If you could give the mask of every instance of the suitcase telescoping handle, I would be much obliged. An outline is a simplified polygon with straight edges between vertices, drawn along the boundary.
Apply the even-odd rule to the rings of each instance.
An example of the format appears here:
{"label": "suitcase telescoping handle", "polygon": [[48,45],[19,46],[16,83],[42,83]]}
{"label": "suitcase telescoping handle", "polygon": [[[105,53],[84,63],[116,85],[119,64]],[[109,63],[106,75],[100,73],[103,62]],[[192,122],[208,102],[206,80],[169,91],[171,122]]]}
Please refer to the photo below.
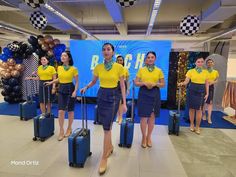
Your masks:
{"label": "suitcase telescoping handle", "polygon": [[[88,130],[88,126],[87,123],[88,125],[87,120],[87,107],[85,93],[82,93],[81,96],[81,108],[82,122],[82,129]],[[84,123],[85,120],[85,125]]]}
{"label": "suitcase telescoping handle", "polygon": [[182,88],[180,87],[179,86],[178,93],[179,97],[178,102],[178,108],[177,113],[179,114],[180,113],[180,109],[181,99]]}
{"label": "suitcase telescoping handle", "polygon": [[133,79],[132,92],[132,97],[131,110],[131,117],[133,123],[134,121],[134,102],[135,90],[135,86],[134,81]]}
{"label": "suitcase telescoping handle", "polygon": [[[48,93],[47,97],[48,95],[47,99],[48,97],[47,102],[48,103],[50,103],[50,99],[51,101],[50,96],[51,98],[50,91],[50,86],[48,85],[43,84],[43,95],[44,103],[46,110],[47,113],[46,99],[45,89],[47,88],[48,91],[47,95]],[[50,111],[50,113],[51,113],[51,112]]]}

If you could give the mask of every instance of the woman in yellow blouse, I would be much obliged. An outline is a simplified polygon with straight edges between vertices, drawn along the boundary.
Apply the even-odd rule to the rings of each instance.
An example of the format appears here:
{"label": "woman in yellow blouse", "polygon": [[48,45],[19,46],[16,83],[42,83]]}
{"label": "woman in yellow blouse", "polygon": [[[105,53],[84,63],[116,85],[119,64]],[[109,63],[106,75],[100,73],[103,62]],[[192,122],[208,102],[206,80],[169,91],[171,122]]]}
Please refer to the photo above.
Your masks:
{"label": "woman in yellow blouse", "polygon": [[[191,69],[187,72],[185,81],[181,83],[177,84],[180,86],[187,85],[190,81],[189,88],[189,95],[188,104],[189,108],[190,125],[190,129],[193,133],[195,131],[195,133],[200,134],[200,126],[202,115],[203,106],[208,97],[209,84],[208,81],[208,74],[207,70],[203,69],[204,61],[203,57],[198,57],[200,58],[197,58],[195,63],[196,67],[193,69]],[[194,120],[195,110],[196,112],[196,129],[195,129],[194,124]]]}
{"label": "woman in yellow blouse", "polygon": [[[64,137],[69,137],[72,132],[72,125],[74,118],[74,109],[76,98],[76,93],[78,89],[78,83],[79,85],[78,78],[78,72],[77,68],[73,66],[73,60],[70,52],[68,51],[67,51],[62,53],[61,58],[63,65],[58,67],[57,74],[58,72],[58,77],[57,79],[47,83],[48,85],[59,82],[59,87],[58,94],[59,92],[58,99],[58,114],[59,120],[60,132],[58,137],[58,141],[62,141]],[[64,135],[64,125],[65,113],[66,109],[68,112],[68,127],[66,132]],[[75,81],[75,85],[73,84],[73,80]]]}
{"label": "woman in yellow blouse", "polygon": [[[111,134],[112,124],[118,111],[121,94],[119,90],[119,86],[121,88],[123,103],[123,111],[125,112],[127,111],[126,102],[125,88],[124,79],[124,71],[123,67],[119,64],[114,62],[112,58],[114,54],[114,46],[109,43],[105,43],[102,48],[104,60],[104,63],[98,64],[95,68],[93,72],[93,78],[91,82],[85,87],[80,91],[83,93],[89,88],[96,84],[97,80],[100,79],[100,87],[97,95],[98,113],[99,118],[102,123],[104,132],[104,136],[103,153],[99,168],[99,175],[104,174],[107,168],[107,160],[113,151],[113,147],[112,143]],[[120,81],[120,84],[117,82]]]}
{"label": "woman in yellow blouse", "polygon": [[[54,67],[49,65],[49,58],[46,57],[48,56],[42,56],[40,60],[41,64],[38,68],[37,72],[35,72],[32,74],[37,76],[35,77],[28,77],[25,79],[39,80],[39,95],[40,109],[43,115],[44,114],[46,113],[46,108],[47,106],[47,113],[50,113],[51,111],[51,103],[52,93],[55,93],[55,84],[53,84],[53,89],[50,85],[49,90],[50,93],[48,93],[48,87],[47,89],[44,85],[45,82],[51,81],[54,79],[56,79],[56,72]],[[50,103],[48,100],[48,95],[50,98]],[[46,102],[46,105],[45,104]]]}
{"label": "woman in yellow blouse", "polygon": [[206,106],[208,110],[208,123],[211,124],[212,124],[211,116],[212,114],[213,105],[214,89],[214,84],[216,84],[218,80],[219,76],[219,74],[217,70],[213,69],[214,65],[214,61],[211,59],[207,59],[206,62],[207,68],[209,79],[208,78],[209,84],[209,95],[204,107],[203,112],[203,120],[206,120],[205,109]]}
{"label": "woman in yellow blouse", "polygon": [[[155,117],[158,117],[160,113],[161,102],[160,93],[160,88],[164,87],[165,86],[164,77],[163,73],[161,69],[155,66],[156,57],[156,53],[152,51],[149,51],[146,56],[145,62],[145,66],[139,69],[139,70],[136,76],[135,83],[136,85],[140,87],[138,95],[138,104],[137,102],[138,110],[138,115],[141,119],[140,125],[142,133],[142,141],[141,146],[144,148],[148,147],[152,147],[151,135],[155,124]],[[148,128],[147,130],[147,126],[148,124]]]}
{"label": "woman in yellow blouse", "polygon": [[[127,96],[129,93],[129,88],[130,90],[129,81],[129,73],[128,69],[124,67],[124,65],[125,63],[124,64],[124,60],[123,56],[119,55],[120,56],[117,56],[116,62],[122,65],[124,68],[125,76],[124,75],[125,85]],[[122,99],[121,99],[118,112],[117,115],[117,121],[120,125],[122,122],[123,108],[122,104],[123,106],[123,102]]]}

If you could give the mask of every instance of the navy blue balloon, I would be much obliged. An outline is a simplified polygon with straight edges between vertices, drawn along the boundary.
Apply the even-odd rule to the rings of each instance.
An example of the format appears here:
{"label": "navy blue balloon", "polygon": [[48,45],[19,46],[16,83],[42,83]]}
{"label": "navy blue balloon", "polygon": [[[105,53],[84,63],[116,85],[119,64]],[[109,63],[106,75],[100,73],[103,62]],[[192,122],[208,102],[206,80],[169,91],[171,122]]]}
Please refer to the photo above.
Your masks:
{"label": "navy blue balloon", "polygon": [[11,50],[9,48],[5,47],[4,49],[3,47],[3,51],[4,55],[5,55],[9,58],[11,58],[13,54]]}
{"label": "navy blue balloon", "polygon": [[14,78],[10,78],[9,80],[9,84],[11,87],[15,87],[13,86],[18,85],[18,79]]}
{"label": "navy blue balloon", "polygon": [[20,92],[21,88],[19,85],[17,85],[13,87],[13,91],[16,92]]}

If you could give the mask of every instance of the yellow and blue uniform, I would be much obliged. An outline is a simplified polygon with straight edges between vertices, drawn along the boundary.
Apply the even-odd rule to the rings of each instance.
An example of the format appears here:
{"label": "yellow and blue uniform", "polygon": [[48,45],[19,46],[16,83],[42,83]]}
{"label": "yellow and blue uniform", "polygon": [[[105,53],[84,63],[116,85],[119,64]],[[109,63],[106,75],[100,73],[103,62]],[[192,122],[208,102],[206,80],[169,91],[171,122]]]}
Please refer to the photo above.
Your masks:
{"label": "yellow and blue uniform", "polygon": [[201,110],[204,104],[204,99],[206,87],[206,81],[208,80],[209,76],[208,71],[204,69],[201,69],[203,70],[199,73],[194,67],[194,69],[190,69],[186,74],[186,78],[187,76],[191,81],[189,85],[188,101],[187,103],[190,109]]}
{"label": "yellow and blue uniform", "polygon": [[39,77],[39,79],[45,81],[45,80],[49,81],[47,80],[51,80],[53,79],[53,75],[57,74],[56,73],[56,71],[54,67],[53,66],[49,66],[45,69],[44,70],[42,65],[41,64],[38,68],[37,74]]}
{"label": "yellow and blue uniform", "polygon": [[124,70],[123,66],[117,63],[113,63],[112,67],[110,70],[106,70],[104,64],[98,64],[95,68],[93,72],[94,76],[98,77],[100,81],[100,87],[97,96],[98,112],[98,116],[101,121],[102,119],[103,129],[107,131],[111,129],[111,126],[116,116],[119,107],[119,103],[121,98],[121,94],[119,90],[120,87],[118,83],[121,77],[124,77]]}
{"label": "yellow and blue uniform", "polygon": [[154,83],[152,84],[159,83],[157,82],[161,79],[164,79],[164,75],[161,69],[157,67],[155,67],[155,69],[151,72],[148,71],[147,67],[144,67],[140,68],[137,74],[137,77],[141,79],[140,80],[143,82],[145,82]]}
{"label": "yellow and blue uniform", "polygon": [[114,63],[112,67],[109,71],[106,70],[103,63],[102,64],[98,64],[95,68],[93,72],[94,75],[99,78],[100,82],[100,87],[107,88],[114,88],[118,86],[118,82],[120,78],[120,77],[124,76],[125,73],[124,72],[123,66],[117,63]]}
{"label": "yellow and blue uniform", "polygon": [[212,72],[209,72],[208,70],[208,81],[211,82],[216,80],[219,76],[219,75],[218,71],[213,69]]}
{"label": "yellow and blue uniform", "polygon": [[71,83],[73,82],[73,78],[78,75],[78,71],[77,68],[73,67],[75,66],[70,66],[70,68],[66,71],[63,66],[59,66],[58,69],[58,75],[59,83],[65,84],[66,83]]}
{"label": "yellow and blue uniform", "polygon": [[39,78],[39,102],[42,103],[48,103],[48,96],[50,96],[50,103],[51,101],[51,97],[52,99],[51,92],[52,88],[50,85],[48,90],[44,86],[44,82],[51,81],[53,80],[53,77],[56,73],[56,71],[54,67],[52,66],[47,66],[44,70],[43,65],[40,65],[37,70],[37,74]]}
{"label": "yellow and blue uniform", "polygon": [[[153,87],[152,89],[148,89],[146,86],[142,86],[139,90],[138,97],[138,105],[137,103],[138,109],[138,116],[141,117],[150,117],[152,113],[153,111],[155,116],[155,117],[159,117],[161,104],[160,91],[159,87]],[[153,71],[150,72],[146,66],[141,68],[140,68],[136,76],[136,77],[140,79],[141,82],[156,84],[158,83],[160,79],[164,79],[164,75],[161,69],[155,66]]]}
{"label": "yellow and blue uniform", "polygon": [[[219,75],[218,71],[213,69],[210,73],[210,71],[208,71],[208,81],[210,82],[214,82],[212,81],[218,80],[216,79],[220,76]],[[206,101],[207,104],[211,104],[213,100],[214,94],[214,84],[213,84],[209,86],[209,95],[207,100]]]}
{"label": "yellow and blue uniform", "polygon": [[59,110],[67,110],[68,112],[73,111],[74,111],[75,100],[76,99],[71,97],[71,96],[74,91],[75,87],[73,83],[73,78],[77,76],[78,76],[78,71],[76,67],[72,66],[71,65],[67,71],[63,66],[59,66],[57,71],[58,75],[59,85],[59,89],[58,104]]}
{"label": "yellow and blue uniform", "polygon": [[197,69],[191,69],[187,72],[186,77],[187,77],[191,79],[191,83],[201,84],[205,84],[207,79],[208,79],[209,75],[207,70],[203,69],[202,68],[202,72],[199,73],[195,70]]}

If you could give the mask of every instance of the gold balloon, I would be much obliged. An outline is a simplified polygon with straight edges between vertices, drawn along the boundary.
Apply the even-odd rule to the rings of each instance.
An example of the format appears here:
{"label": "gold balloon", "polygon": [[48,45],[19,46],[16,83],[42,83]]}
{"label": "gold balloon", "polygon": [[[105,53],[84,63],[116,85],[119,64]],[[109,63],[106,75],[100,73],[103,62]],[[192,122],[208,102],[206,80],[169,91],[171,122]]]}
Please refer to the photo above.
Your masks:
{"label": "gold balloon", "polygon": [[16,64],[15,66],[15,70],[20,71],[18,72],[22,72],[24,70],[24,66],[21,64]]}
{"label": "gold balloon", "polygon": [[53,42],[53,37],[50,35],[46,35],[44,38],[46,43],[48,44],[52,42]]}
{"label": "gold balloon", "polygon": [[11,70],[9,68],[5,70],[7,71],[5,72],[9,72],[10,74]]}
{"label": "gold balloon", "polygon": [[44,38],[39,38],[38,40],[38,44],[41,45],[45,42]]}
{"label": "gold balloon", "polygon": [[4,61],[0,60],[0,68],[1,66],[3,62]]}
{"label": "gold balloon", "polygon": [[12,70],[14,71],[11,71],[11,76],[15,77],[19,77],[20,76],[20,72],[16,70]]}
{"label": "gold balloon", "polygon": [[7,64],[10,66],[14,66],[16,63],[14,59],[10,58],[7,60]]}
{"label": "gold balloon", "polygon": [[54,39],[53,41],[55,45],[60,44],[60,40],[58,39]]}
{"label": "gold balloon", "polygon": [[12,75],[8,72],[5,72],[3,77],[6,79],[9,79],[11,76]]}
{"label": "gold balloon", "polygon": [[8,64],[5,62],[2,63],[2,68],[7,69],[8,68]]}
{"label": "gold balloon", "polygon": [[48,51],[49,49],[49,45],[45,43],[43,43],[41,47],[43,49],[41,50]]}
{"label": "gold balloon", "polygon": [[6,70],[2,70],[0,73],[0,76],[3,77],[4,77],[4,76],[6,72]]}
{"label": "gold balloon", "polygon": [[14,70],[15,69],[14,66],[9,66],[9,68],[7,69]]}

